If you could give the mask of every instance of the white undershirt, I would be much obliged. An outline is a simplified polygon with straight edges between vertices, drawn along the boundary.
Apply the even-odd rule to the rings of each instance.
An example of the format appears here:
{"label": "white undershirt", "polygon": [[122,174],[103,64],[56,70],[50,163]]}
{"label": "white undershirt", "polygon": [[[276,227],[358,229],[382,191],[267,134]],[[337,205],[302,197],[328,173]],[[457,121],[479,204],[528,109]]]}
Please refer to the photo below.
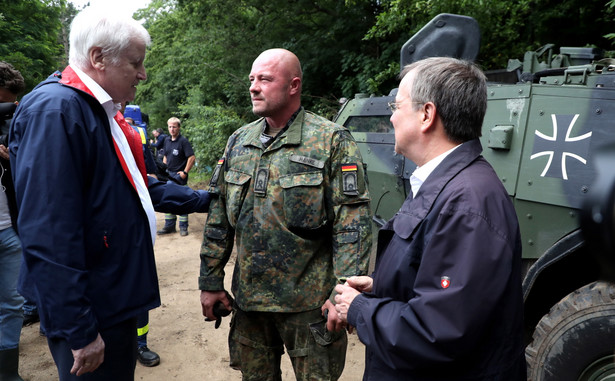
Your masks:
{"label": "white undershirt", "polygon": [[416,196],[420,188],[425,181],[428,177],[445,158],[457,148],[462,144],[460,144],[432,159],[420,167],[417,167],[410,177],[410,181],[411,189],[413,194],[413,198]]}
{"label": "white undershirt", "polygon": [[[0,183],[0,231],[8,228],[12,226],[12,222],[10,214],[10,211],[6,194],[6,187]],[[6,173],[5,169],[0,163],[0,181],[2,180],[2,176],[10,176],[10,173]]]}
{"label": "white undershirt", "polygon": [[71,66],[71,67],[100,103],[106,112],[111,128],[112,136],[120,151],[131,175],[139,195],[142,206],[148,218],[152,242],[152,246],[155,242],[156,232],[156,216],[148,190],[142,175],[138,168],[125,135],[114,118],[116,114],[121,108],[121,104],[115,104],[108,93],[90,77],[78,68]]}

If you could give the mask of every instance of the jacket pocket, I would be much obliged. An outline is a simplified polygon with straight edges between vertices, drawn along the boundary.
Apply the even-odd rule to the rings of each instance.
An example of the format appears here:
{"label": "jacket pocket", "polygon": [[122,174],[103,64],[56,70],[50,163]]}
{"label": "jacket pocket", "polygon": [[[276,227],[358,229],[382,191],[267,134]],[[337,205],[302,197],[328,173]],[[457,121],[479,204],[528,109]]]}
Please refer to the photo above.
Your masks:
{"label": "jacket pocket", "polygon": [[324,201],[323,176],[322,172],[305,172],[307,173],[292,174],[280,177],[280,185],[283,189],[283,202],[284,212],[287,224],[290,230],[297,229],[305,234],[323,227],[327,223],[325,206]]}
{"label": "jacket pocket", "polygon": [[231,226],[235,227],[246,195],[251,178],[251,176],[247,174],[231,169],[225,173],[226,191],[226,209],[229,222]]}
{"label": "jacket pocket", "polygon": [[335,235],[333,243],[334,247],[334,252],[342,253],[349,253],[350,257],[348,258],[355,258],[360,252],[360,246],[359,231],[355,230],[345,231],[339,232]]}

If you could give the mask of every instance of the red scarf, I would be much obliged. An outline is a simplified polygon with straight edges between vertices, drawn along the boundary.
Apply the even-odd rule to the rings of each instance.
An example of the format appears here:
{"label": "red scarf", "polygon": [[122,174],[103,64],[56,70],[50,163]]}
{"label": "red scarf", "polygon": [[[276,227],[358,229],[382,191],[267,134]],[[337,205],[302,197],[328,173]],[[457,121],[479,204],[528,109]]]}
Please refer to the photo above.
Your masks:
{"label": "red scarf", "polygon": [[[143,177],[146,187],[148,183],[144,159],[141,137],[124,119],[123,115],[118,111],[114,118],[120,127],[126,138],[140,173]],[[70,66],[67,66],[63,72],[59,82],[65,85],[81,90],[94,97],[93,93],[90,90],[82,81]],[[135,190],[137,190],[136,185],[118,146],[113,138],[114,147],[119,161],[125,174]]]}

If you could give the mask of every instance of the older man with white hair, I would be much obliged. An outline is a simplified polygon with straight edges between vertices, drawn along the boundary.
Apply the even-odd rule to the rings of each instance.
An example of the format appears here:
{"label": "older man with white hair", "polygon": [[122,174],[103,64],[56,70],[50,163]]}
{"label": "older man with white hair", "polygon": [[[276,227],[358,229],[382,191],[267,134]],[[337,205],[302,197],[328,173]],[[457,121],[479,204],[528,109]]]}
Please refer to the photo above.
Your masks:
{"label": "older man with white hair", "polygon": [[153,250],[156,228],[155,210],[180,214],[208,210],[208,193],[169,183],[161,183],[146,175],[140,136],[126,123],[119,111],[122,103],[134,99],[138,83],[146,79],[144,64],[146,46],[151,42],[148,32],[133,19],[88,8],[76,16],[71,26],[69,66],[40,84],[20,102],[11,126],[9,147],[18,199],[20,230],[25,261],[20,289],[27,298],[36,300],[43,328],[61,380],[133,380],[137,354],[136,341],[136,316],[161,305]]}

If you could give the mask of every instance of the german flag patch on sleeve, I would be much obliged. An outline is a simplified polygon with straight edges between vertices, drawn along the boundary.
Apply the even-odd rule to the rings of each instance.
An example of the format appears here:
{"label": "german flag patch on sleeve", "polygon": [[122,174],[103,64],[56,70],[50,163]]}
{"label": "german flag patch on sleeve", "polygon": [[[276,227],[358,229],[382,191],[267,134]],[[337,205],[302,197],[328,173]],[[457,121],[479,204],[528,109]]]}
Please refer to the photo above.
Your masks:
{"label": "german flag patch on sleeve", "polygon": [[358,169],[356,163],[350,163],[348,164],[343,164],[341,167],[343,184],[342,185],[344,195],[355,196],[359,195],[358,188],[358,174],[357,176]]}
{"label": "german flag patch on sleeve", "polygon": [[209,186],[212,187],[216,187],[223,164],[224,166],[225,159],[223,156],[222,158],[218,160],[216,167],[210,181]]}

